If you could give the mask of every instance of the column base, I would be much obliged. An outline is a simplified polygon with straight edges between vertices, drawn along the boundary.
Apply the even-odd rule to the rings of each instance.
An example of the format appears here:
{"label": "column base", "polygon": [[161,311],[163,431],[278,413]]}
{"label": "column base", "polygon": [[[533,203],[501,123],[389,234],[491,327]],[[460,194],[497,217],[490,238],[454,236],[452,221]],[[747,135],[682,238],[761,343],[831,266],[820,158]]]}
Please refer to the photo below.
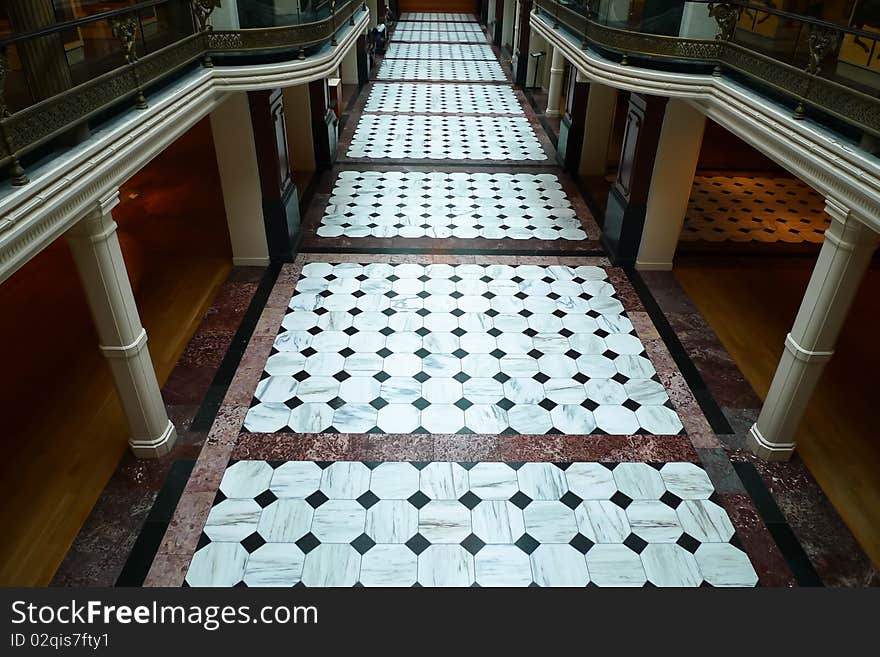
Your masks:
{"label": "column base", "polygon": [[548,110],[543,114],[547,117],[552,118],[557,118],[561,116],[561,112],[557,110]]}
{"label": "column base", "polygon": [[669,262],[663,262],[641,261],[637,259],[635,265],[635,269],[642,271],[671,271],[673,268],[673,263]]}
{"label": "column base", "polygon": [[130,448],[136,457],[140,458],[158,458],[169,453],[176,442],[177,436],[176,430],[170,419],[165,429],[161,435],[152,441],[134,440],[129,441]]}
{"label": "column base", "polygon": [[750,429],[747,439],[747,447],[752,453],[761,458],[768,461],[786,461],[790,459],[796,448],[796,443],[786,443],[778,444],[768,442],[763,436],[756,423]]}

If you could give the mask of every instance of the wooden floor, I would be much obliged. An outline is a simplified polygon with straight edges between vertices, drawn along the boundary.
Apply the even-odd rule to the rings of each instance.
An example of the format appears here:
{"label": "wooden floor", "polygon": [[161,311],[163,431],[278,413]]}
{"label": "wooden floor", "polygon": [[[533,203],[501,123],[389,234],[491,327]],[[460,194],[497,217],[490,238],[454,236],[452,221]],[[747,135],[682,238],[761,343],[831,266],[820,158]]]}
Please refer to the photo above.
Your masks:
{"label": "wooden floor", "polygon": [[[5,380],[16,382],[0,398],[7,429],[0,439],[4,457],[0,463],[0,585],[36,586],[48,584],[127,447],[127,429],[106,361],[98,349],[98,341],[67,246],[59,239],[0,287],[0,341]],[[122,188],[122,203],[114,213],[125,259],[160,385],[165,381],[232,267],[222,197],[203,191],[220,189],[208,123],[202,122]]]}
{"label": "wooden floor", "polygon": [[[880,435],[877,424],[876,380],[880,365],[880,351],[876,346],[876,323],[880,313],[880,269],[875,268],[868,273],[845,325],[835,355],[826,368],[797,437],[799,454],[875,564],[880,566]],[[791,326],[810,275],[814,259],[773,259],[752,257],[712,264],[703,259],[677,261],[674,275],[711,325],[758,395],[765,398],[783,348],[783,341]]]}

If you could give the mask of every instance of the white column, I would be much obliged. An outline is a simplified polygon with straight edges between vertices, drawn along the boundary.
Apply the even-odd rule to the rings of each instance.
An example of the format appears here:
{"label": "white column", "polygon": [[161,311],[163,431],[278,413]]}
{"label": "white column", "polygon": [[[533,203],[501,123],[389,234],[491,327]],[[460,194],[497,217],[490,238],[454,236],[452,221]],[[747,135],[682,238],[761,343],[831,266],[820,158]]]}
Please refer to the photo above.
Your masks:
{"label": "white column", "polygon": [[340,67],[341,77],[343,84],[350,85],[359,85],[358,64],[358,41],[355,40],[348,51],[343,57],[342,63]]}
{"label": "white column", "polygon": [[286,122],[288,146],[292,155],[292,170],[298,172],[314,172],[316,168],[315,153],[312,126],[309,83],[283,88],[283,100],[285,113],[288,118]]}
{"label": "white column", "polygon": [[562,79],[564,71],[565,60],[563,54],[559,48],[552,46],[552,56],[549,82],[547,108],[544,114],[549,117],[556,117],[560,116],[560,102]]}
{"label": "white column", "polygon": [[262,195],[249,105],[246,92],[233,92],[225,102],[212,112],[210,117],[233,256],[233,264],[240,266],[268,266],[269,260],[262,206]]}
{"label": "white column", "polygon": [[786,337],[785,348],[757,422],[751,429],[748,440],[751,451],[767,460],[787,460],[796,448],[795,438],[798,427],[826,362],[830,359],[841,328],[877,245],[878,234],[862,223],[846,208],[829,198],[826,202],[826,211],[833,220],[825,235],[825,240],[791,331]]}
{"label": "white column", "polygon": [[617,88],[591,81],[586,111],[585,128],[585,135],[579,168],[579,174],[583,176],[604,176],[606,172],[609,146],[614,122],[617,99]]}
{"label": "white column", "polygon": [[101,202],[66,234],[100,340],[100,348],[109,362],[116,387],[129,426],[129,443],[133,452],[140,457],[159,457],[169,452],[176,441],[176,431],[167,414],[147,345],[147,334],[141,323],[117,236],[117,226],[110,212],[119,202],[118,190]]}
{"label": "white column", "polygon": [[687,210],[702,143],[705,124],[705,115],[682,99],[671,98],[667,104],[658,144],[656,157],[647,202],[645,222],[635,268],[639,270],[671,270],[674,256]]}

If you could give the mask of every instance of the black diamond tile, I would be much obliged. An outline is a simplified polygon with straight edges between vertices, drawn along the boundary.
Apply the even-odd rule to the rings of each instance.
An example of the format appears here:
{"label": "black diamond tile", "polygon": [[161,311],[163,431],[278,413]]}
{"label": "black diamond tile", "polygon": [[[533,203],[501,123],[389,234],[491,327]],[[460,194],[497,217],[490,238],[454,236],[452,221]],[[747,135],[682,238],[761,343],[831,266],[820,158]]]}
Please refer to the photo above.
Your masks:
{"label": "black diamond tile", "polygon": [[352,541],[350,544],[358,553],[362,555],[364,554],[377,544],[371,537],[363,533]]}
{"label": "black diamond tile", "polygon": [[196,551],[197,551],[204,547],[212,542],[208,535],[203,532],[200,535],[199,540],[196,547]]}
{"label": "black diamond tile", "polygon": [[304,349],[300,352],[303,356],[309,357],[317,353],[317,351],[311,347],[307,347]]}
{"label": "black diamond tile", "polygon": [[464,350],[459,348],[452,352],[452,355],[456,356],[457,358],[462,359],[469,354]]}
{"label": "black diamond tile", "polygon": [[432,353],[431,352],[423,348],[421,348],[415,352],[415,355],[423,359],[430,355]]}
{"label": "black diamond tile", "polygon": [[520,490],[511,497],[509,501],[522,510],[526,508],[533,500],[527,495]]}
{"label": "black diamond tile", "polygon": [[499,349],[496,349],[489,353],[492,356],[499,359],[505,356],[506,354],[507,353]]}
{"label": "black diamond tile", "polygon": [[578,496],[570,491],[568,491],[560,498],[560,502],[561,502],[570,508],[573,509],[577,508],[583,500]]}
{"label": "black diamond tile", "polygon": [[506,398],[503,398],[495,404],[506,411],[510,410],[515,404],[510,400]]}
{"label": "black diamond tile", "polygon": [[350,336],[352,336],[357,333],[358,333],[358,329],[357,329],[352,326],[343,330],[343,332]]}
{"label": "black diamond tile", "polygon": [[696,539],[687,533],[683,533],[676,542],[680,546],[691,553],[695,553],[700,546],[700,542]]}
{"label": "black diamond tile", "polygon": [[496,310],[493,308],[491,308],[485,312],[485,315],[489,317],[495,317],[500,313]]}
{"label": "black diamond tile", "polygon": [[423,337],[429,334],[430,334],[430,330],[424,327],[421,327],[415,331],[419,336]]}
{"label": "black diamond tile", "polygon": [[459,327],[457,327],[451,331],[452,334],[458,337],[460,337],[466,334],[465,330]]}
{"label": "black diamond tile", "polygon": [[541,372],[534,374],[532,378],[542,384],[549,380],[550,378],[549,376]]}
{"label": "black diamond tile", "polygon": [[261,508],[265,508],[274,502],[278,499],[276,495],[271,491],[267,489],[258,495],[254,498],[255,500]]}
{"label": "black diamond tile", "polygon": [[226,495],[220,490],[218,489],[215,495],[215,497],[212,503],[212,506],[216,506],[227,499]]}
{"label": "black diamond tile", "polygon": [[546,398],[541,401],[538,405],[548,411],[552,411],[557,405],[556,403],[549,399]]}
{"label": "black diamond tile", "polygon": [[330,407],[334,409],[337,409],[346,404],[346,402],[337,396],[328,402],[327,402]]}
{"label": "black diamond tile", "polygon": [[629,497],[620,491],[616,491],[610,499],[613,503],[620,507],[620,508],[625,509],[631,504],[633,500]]}
{"label": "black diamond tile", "polygon": [[641,406],[639,403],[631,399],[628,399],[621,404],[626,408],[632,411],[638,410]]}
{"label": "black diamond tile", "polygon": [[560,309],[556,309],[558,310],[553,311],[552,315],[556,316],[558,318],[564,318],[567,314],[566,312]]}
{"label": "black diamond tile", "polygon": [[463,372],[460,372],[453,376],[454,379],[460,383],[464,383],[470,379],[471,377],[467,374]]}
{"label": "black diamond tile", "polygon": [[384,371],[380,371],[373,375],[373,378],[380,382],[383,382],[392,377]]}
{"label": "black diamond tile", "polygon": [[580,405],[585,408],[592,412],[596,410],[600,405],[591,399],[585,399]]}
{"label": "black diamond tile", "polygon": [[431,404],[425,398],[420,397],[411,403],[419,410],[423,410]]}
{"label": "black diamond tile", "polygon": [[308,330],[308,333],[312,334],[313,336],[318,334],[322,332],[321,328],[317,326],[314,326]]}
{"label": "black diamond tile", "polygon": [[567,338],[571,337],[574,333],[568,329],[564,328],[559,331],[560,336],[561,335]]}
{"label": "black diamond tile", "polygon": [[492,378],[497,381],[503,384],[504,383],[508,381],[511,377],[503,372],[499,372],[499,373],[493,376]]}
{"label": "black diamond tile", "polygon": [[329,499],[322,491],[318,490],[305,498],[306,502],[310,504],[314,508],[318,508],[323,504]]}
{"label": "black diamond tile", "polygon": [[479,538],[475,534],[471,534],[463,540],[460,545],[466,549],[470,554],[475,555],[487,544]]}
{"label": "black diamond tile", "polygon": [[388,405],[387,401],[380,397],[378,397],[370,402],[370,405],[378,410]]}
{"label": "black diamond tile", "polygon": [[531,328],[528,328],[523,331],[523,334],[529,337],[535,337],[538,333],[537,331]]}
{"label": "black diamond tile", "polygon": [[498,336],[502,335],[502,331],[498,329],[493,327],[487,331],[488,334],[494,337],[498,337]]}
{"label": "black diamond tile", "polygon": [[430,546],[430,542],[421,535],[418,533],[404,543],[414,554],[419,555]]}
{"label": "black diamond tile", "polygon": [[530,554],[536,550],[539,546],[539,542],[527,533],[524,533],[515,543],[515,545],[527,554]]}
{"label": "black diamond tile", "polygon": [[293,378],[294,378],[298,381],[301,382],[309,378],[310,374],[304,370],[303,370],[295,374]]}
{"label": "black diamond tile", "polygon": [[333,378],[340,382],[344,381],[351,377],[351,375],[345,371],[341,371],[333,375]]}
{"label": "black diamond tile", "polygon": [[305,554],[307,554],[318,546],[321,542],[310,532],[309,532],[295,542],[298,548]]}
{"label": "black diamond tile", "polygon": [[292,410],[303,404],[302,399],[295,397],[285,402],[285,405]]}
{"label": "black diamond tile", "polygon": [[459,498],[459,502],[461,503],[470,510],[473,510],[482,500],[477,495],[470,491],[467,491],[463,496]]}
{"label": "black diamond tile", "polygon": [[376,353],[383,358],[385,358],[389,356],[393,353],[388,349],[384,347],[377,352]]}
{"label": "black diamond tile", "polygon": [[534,359],[538,359],[545,354],[539,350],[535,349],[530,350],[527,354]]}
{"label": "black diamond tile", "polygon": [[580,372],[576,372],[572,378],[579,383],[583,384],[589,381],[590,379],[588,376]]}
{"label": "black diamond tile", "polygon": [[640,554],[648,544],[645,540],[633,533],[630,533],[628,537],[622,542],[636,554]]}
{"label": "black diamond tile", "polygon": [[357,502],[366,509],[368,509],[379,501],[379,497],[370,491],[367,491],[357,498]]}
{"label": "black diamond tile", "polygon": [[678,507],[681,503],[682,499],[673,493],[666,491],[660,498],[661,502],[674,509]]}
{"label": "black diamond tile", "polygon": [[429,379],[430,379],[430,377],[427,373],[423,372],[420,372],[413,376],[413,378],[421,383],[423,383]]}
{"label": "black diamond tile", "polygon": [[569,543],[570,545],[583,554],[585,554],[594,546],[594,542],[579,532]]}
{"label": "black diamond tile", "polygon": [[387,326],[382,328],[379,332],[383,335],[387,337],[394,333],[394,330]]}
{"label": "black diamond tile", "polygon": [[258,532],[254,532],[242,540],[240,543],[248,553],[252,553],[267,542]]}
{"label": "black diamond tile", "polygon": [[455,402],[455,406],[462,410],[466,410],[474,404],[467,399],[463,398]]}
{"label": "black diamond tile", "polygon": [[408,500],[412,505],[418,509],[420,509],[427,504],[431,500],[423,492],[418,491],[408,498]]}
{"label": "black diamond tile", "polygon": [[611,379],[619,383],[624,384],[628,382],[629,378],[624,375],[620,373],[618,373],[611,377]]}
{"label": "black diamond tile", "polygon": [[608,336],[609,334],[608,332],[602,329],[598,329],[593,332],[597,337],[604,338]]}
{"label": "black diamond tile", "polygon": [[572,359],[576,359],[582,356],[583,355],[579,352],[573,349],[572,349],[564,353],[566,356]]}

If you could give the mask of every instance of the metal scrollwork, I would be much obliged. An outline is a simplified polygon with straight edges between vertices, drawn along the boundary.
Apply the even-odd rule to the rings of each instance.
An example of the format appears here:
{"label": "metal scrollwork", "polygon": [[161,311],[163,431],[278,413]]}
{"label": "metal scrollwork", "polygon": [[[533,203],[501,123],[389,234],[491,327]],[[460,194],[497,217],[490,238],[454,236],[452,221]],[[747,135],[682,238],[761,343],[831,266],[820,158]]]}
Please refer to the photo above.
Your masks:
{"label": "metal scrollwork", "polygon": [[7,55],[5,47],[0,49],[0,138],[2,138],[2,145],[6,155],[10,157],[11,162],[9,171],[11,184],[14,186],[22,186],[28,183],[29,180],[16,155],[12,141],[8,133],[5,125],[5,121],[10,115],[5,98],[5,83],[9,68]]}
{"label": "metal scrollwork", "polygon": [[812,75],[818,75],[821,71],[822,62],[832,53],[835,48],[837,39],[837,31],[829,28],[811,25],[809,35],[808,43],[810,59],[808,64],[805,70]]}
{"label": "metal scrollwork", "polygon": [[708,3],[708,9],[709,13],[715,20],[718,25],[719,30],[715,38],[718,40],[727,41],[731,40],[734,34],[735,28],[740,18],[742,9],[737,5],[729,3]]}
{"label": "metal scrollwork", "polygon": [[222,6],[221,0],[191,0],[191,7],[198,31],[205,32],[212,30],[213,26],[210,24],[209,20],[214,10]]}
{"label": "metal scrollwork", "polygon": [[126,62],[130,66],[134,79],[136,91],[136,109],[147,109],[148,105],[144,95],[137,66],[139,56],[136,48],[139,23],[136,17],[132,15],[127,15],[111,20],[112,32],[122,45]]}

